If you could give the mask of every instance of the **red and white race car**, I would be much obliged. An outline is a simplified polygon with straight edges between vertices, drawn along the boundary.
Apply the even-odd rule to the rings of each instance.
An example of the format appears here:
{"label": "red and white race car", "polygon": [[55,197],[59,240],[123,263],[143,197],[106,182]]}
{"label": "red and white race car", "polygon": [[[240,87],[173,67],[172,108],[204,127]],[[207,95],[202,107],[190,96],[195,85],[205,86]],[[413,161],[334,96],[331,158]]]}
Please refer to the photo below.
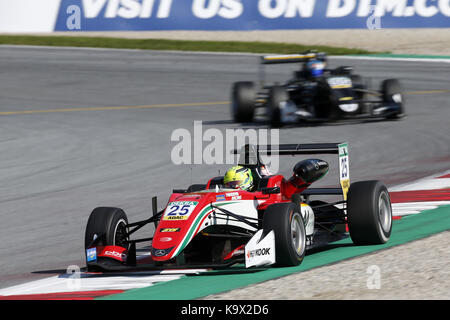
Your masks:
{"label": "red and white race car", "polygon": [[[253,192],[224,188],[223,176],[214,177],[205,184],[193,185],[185,190],[174,190],[165,208],[157,213],[157,200],[153,197],[153,216],[146,220],[130,223],[124,211],[119,208],[101,207],[94,209],[89,218],[85,234],[86,263],[89,270],[111,271],[177,267],[225,267],[244,262],[246,267],[274,265],[282,267],[299,265],[304,258],[306,250],[350,236],[355,245],[371,245],[382,244],[388,241],[392,227],[392,211],[388,190],[381,181],[363,181],[349,184],[348,143],[327,143],[322,144],[283,144],[274,146],[259,146],[245,145],[240,152],[239,165],[248,167],[252,171],[256,187]],[[288,179],[280,175],[264,175],[265,167],[260,158],[260,152],[282,155],[337,154],[339,161],[340,187],[335,188],[310,188],[311,184],[328,173],[329,166],[326,161],[318,159],[308,159],[298,162],[293,169],[293,175]],[[132,235],[139,229],[150,223],[155,223],[155,231],[152,237],[141,239],[132,239]],[[140,242],[152,243],[150,251],[142,261],[136,254],[136,244]],[[310,199],[318,195],[342,195],[342,200],[330,203]]]}

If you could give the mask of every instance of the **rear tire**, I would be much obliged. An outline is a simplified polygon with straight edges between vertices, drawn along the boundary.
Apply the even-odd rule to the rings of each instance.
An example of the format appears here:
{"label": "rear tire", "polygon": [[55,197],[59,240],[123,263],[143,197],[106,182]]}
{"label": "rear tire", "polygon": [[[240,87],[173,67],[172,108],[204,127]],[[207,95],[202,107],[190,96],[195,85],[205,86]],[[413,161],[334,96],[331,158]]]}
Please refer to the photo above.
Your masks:
{"label": "rear tire", "polygon": [[120,246],[128,249],[129,244],[125,242],[130,239],[126,236],[127,230],[126,225],[128,224],[128,220],[124,211],[120,208],[100,207],[93,210],[90,216],[86,227],[85,236],[85,249],[88,249],[95,237],[102,237],[97,243],[97,245],[104,246]]}
{"label": "rear tire", "polygon": [[361,181],[352,183],[348,191],[347,206],[347,219],[349,231],[352,241],[358,245],[373,245],[386,243],[390,237],[392,229],[392,209],[389,194],[385,185],[379,181]]}
{"label": "rear tire", "polygon": [[231,95],[232,102],[231,105],[231,110],[232,116],[234,121],[239,123],[246,122],[252,122],[254,117],[256,97],[256,91],[254,83],[246,81],[238,82],[233,84]]}
{"label": "rear tire", "polygon": [[293,203],[276,203],[268,207],[264,213],[263,222],[264,236],[272,230],[273,230],[275,235],[275,240],[276,266],[281,267],[299,266],[303,260],[306,250],[306,236],[305,225],[300,210],[300,208]]}

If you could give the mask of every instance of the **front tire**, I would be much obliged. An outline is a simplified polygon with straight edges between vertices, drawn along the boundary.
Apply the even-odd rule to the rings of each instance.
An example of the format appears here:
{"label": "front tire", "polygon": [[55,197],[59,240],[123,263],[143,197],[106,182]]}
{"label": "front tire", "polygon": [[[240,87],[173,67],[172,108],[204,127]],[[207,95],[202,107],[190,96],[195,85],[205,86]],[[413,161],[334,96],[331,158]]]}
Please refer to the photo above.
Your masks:
{"label": "front tire", "polygon": [[299,207],[292,203],[278,203],[269,206],[264,213],[263,224],[264,234],[266,234],[273,230],[275,235],[275,240],[276,266],[283,267],[297,266],[301,264],[305,255],[306,249],[306,235],[305,226]]}
{"label": "front tire", "polygon": [[120,208],[100,207],[93,210],[88,220],[85,233],[85,249],[88,249],[93,240],[98,237],[102,238],[98,240],[97,245],[104,246],[120,246],[127,249],[129,248],[126,224],[128,226],[128,220],[124,211]]}
{"label": "front tire", "polygon": [[386,243],[390,237],[392,229],[392,208],[388,191],[385,185],[379,181],[361,181],[352,183],[348,191],[347,206],[347,219],[349,231],[352,241],[358,245],[373,245]]}
{"label": "front tire", "polygon": [[239,123],[248,122],[252,122],[254,117],[256,98],[256,91],[254,83],[246,81],[241,81],[233,84],[231,95],[232,102],[231,105],[231,110],[232,116],[234,121]]}
{"label": "front tire", "polygon": [[278,128],[282,126],[282,112],[280,104],[289,100],[289,95],[283,87],[279,86],[275,86],[270,89],[267,104],[267,112],[269,119],[270,125],[275,128]]}
{"label": "front tire", "polygon": [[390,104],[398,104],[401,110],[397,113],[388,117],[388,119],[396,119],[400,116],[404,114],[404,101],[403,90],[400,83],[398,79],[387,79],[382,82],[381,87],[381,91],[383,102]]}

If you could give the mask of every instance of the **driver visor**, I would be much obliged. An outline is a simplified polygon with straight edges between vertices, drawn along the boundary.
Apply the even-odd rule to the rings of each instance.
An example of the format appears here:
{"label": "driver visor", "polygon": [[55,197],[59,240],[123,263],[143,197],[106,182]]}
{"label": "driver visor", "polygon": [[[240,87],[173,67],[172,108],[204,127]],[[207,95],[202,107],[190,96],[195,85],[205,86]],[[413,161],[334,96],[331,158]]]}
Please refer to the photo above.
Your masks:
{"label": "driver visor", "polygon": [[232,181],[225,183],[225,187],[233,189],[238,189],[240,186],[244,181],[242,180],[238,180],[236,181]]}

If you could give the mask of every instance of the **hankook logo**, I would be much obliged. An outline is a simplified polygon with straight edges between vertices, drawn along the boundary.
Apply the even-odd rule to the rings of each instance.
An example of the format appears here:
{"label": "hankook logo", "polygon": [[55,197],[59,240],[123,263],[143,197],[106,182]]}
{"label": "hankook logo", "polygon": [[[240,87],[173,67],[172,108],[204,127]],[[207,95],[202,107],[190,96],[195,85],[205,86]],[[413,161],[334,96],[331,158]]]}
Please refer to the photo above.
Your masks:
{"label": "hankook logo", "polygon": [[270,248],[262,248],[260,249],[252,250],[247,253],[248,258],[253,258],[251,257],[259,256],[270,255]]}

